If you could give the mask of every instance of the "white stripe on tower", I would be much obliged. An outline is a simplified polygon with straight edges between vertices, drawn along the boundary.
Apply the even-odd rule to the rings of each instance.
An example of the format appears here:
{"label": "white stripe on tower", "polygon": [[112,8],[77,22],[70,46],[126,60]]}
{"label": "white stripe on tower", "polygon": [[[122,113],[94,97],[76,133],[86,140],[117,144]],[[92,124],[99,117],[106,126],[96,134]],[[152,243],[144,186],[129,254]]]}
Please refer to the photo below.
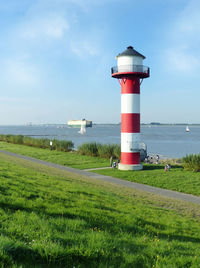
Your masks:
{"label": "white stripe on tower", "polygon": [[140,94],[121,94],[121,113],[135,113],[139,114],[140,112]]}
{"label": "white stripe on tower", "polygon": [[134,152],[138,152],[139,149],[138,145],[139,147],[140,139],[140,133],[121,133],[121,152],[130,153]]}

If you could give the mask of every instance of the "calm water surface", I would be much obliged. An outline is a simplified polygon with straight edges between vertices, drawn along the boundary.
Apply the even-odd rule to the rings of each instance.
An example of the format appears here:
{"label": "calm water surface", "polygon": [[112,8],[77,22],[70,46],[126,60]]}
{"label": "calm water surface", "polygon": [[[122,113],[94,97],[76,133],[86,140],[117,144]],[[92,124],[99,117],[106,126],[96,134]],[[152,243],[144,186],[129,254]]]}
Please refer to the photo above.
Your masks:
{"label": "calm water surface", "polygon": [[[193,153],[200,153],[200,126],[190,126],[190,132],[185,132],[185,126],[150,126],[146,125],[141,127],[141,138],[143,142],[147,145],[148,154],[159,154],[164,157],[170,157],[177,158]],[[90,142],[98,142],[106,144],[111,143],[116,143],[120,144],[120,125],[95,125],[91,128],[87,128],[86,133],[82,135],[78,133],[79,129],[75,128],[69,128],[65,125],[35,125],[31,126],[0,126],[0,134],[20,134],[38,138],[44,137],[43,138],[63,140],[72,140],[76,148],[83,143]]]}

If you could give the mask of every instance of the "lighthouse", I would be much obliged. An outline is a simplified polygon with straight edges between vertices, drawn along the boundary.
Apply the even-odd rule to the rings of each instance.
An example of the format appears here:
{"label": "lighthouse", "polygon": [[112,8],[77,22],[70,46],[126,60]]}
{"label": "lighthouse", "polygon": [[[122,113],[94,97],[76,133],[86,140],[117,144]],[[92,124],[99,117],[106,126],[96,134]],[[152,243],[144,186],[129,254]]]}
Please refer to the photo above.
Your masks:
{"label": "lighthouse", "polygon": [[121,53],[116,56],[117,62],[117,66],[111,68],[111,74],[113,78],[117,78],[121,86],[121,160],[119,166],[119,170],[139,170],[143,168],[140,162],[140,86],[144,78],[146,78],[150,76],[149,68],[143,65],[144,56],[138,52],[130,45],[125,51]]}

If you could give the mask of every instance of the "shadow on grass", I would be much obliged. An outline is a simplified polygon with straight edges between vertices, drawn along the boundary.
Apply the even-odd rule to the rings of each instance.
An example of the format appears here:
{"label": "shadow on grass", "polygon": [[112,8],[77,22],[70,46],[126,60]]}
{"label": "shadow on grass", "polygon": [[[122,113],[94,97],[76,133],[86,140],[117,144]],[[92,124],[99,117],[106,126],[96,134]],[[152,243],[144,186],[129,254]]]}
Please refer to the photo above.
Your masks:
{"label": "shadow on grass", "polygon": [[[29,246],[19,244],[11,240],[9,242],[6,237],[5,241],[1,241],[3,245],[2,246],[5,256],[10,258],[7,260],[9,261],[5,260],[6,265],[4,266],[2,261],[1,263],[1,267],[12,267],[13,263],[18,265],[23,268],[32,267],[36,267],[40,268],[45,267],[53,268],[58,267],[92,267],[90,268],[96,267],[100,263],[102,267],[118,267],[118,264],[123,263],[123,265],[126,261],[121,250],[122,249],[110,249],[107,255],[105,255],[104,251],[92,249],[87,246],[83,247],[79,247],[73,243],[71,248],[68,242],[66,246],[65,250],[56,251],[55,254],[52,254],[52,247],[50,250],[47,248],[42,248],[40,245],[35,247],[34,249]],[[131,248],[135,249],[139,253],[142,247],[132,243]],[[113,251],[116,251],[117,255],[113,255]]]}
{"label": "shadow on grass", "polygon": [[[89,228],[97,227],[109,231],[112,235],[118,232],[118,226],[112,225],[115,221],[115,217],[109,215],[109,220],[103,220],[102,216],[99,216],[99,209],[107,212],[109,211],[121,214],[120,211],[107,207],[97,205],[96,207],[98,211],[91,213],[87,214],[83,213],[76,214],[68,212],[60,213],[45,213],[47,217],[60,218],[60,217],[68,219],[84,220]],[[142,218],[133,219],[133,222],[129,225],[130,224],[118,223],[121,229],[125,232],[130,232],[134,234],[139,234],[144,235],[147,231],[149,225],[156,230],[152,230],[150,234],[155,235],[160,231],[159,236],[160,238],[170,240],[175,240],[187,242],[200,243],[200,238],[183,235],[175,234],[170,234],[170,236],[167,234],[163,234],[162,231],[167,229],[170,227],[164,224],[157,223],[145,220]],[[4,210],[8,209],[12,211],[16,211],[18,210],[25,211],[29,213],[34,211],[35,213],[40,214],[46,208],[32,208],[24,207],[18,204],[8,204],[4,202],[1,202],[0,205]]]}
{"label": "shadow on grass", "polygon": [[[118,225],[112,224],[115,222],[115,218],[110,215],[108,221],[102,219],[105,219],[105,217],[99,216],[99,212],[95,213],[93,212],[92,214],[84,215],[76,215],[68,213],[60,214],[53,213],[55,214],[49,213],[48,215],[55,218],[61,216],[65,218],[76,219],[85,221],[88,228],[93,228],[94,226],[102,230],[105,230],[114,235],[119,232],[119,227],[122,232],[132,233],[134,235],[144,235],[148,233],[153,236],[158,236],[163,239],[169,241],[173,240],[177,240],[180,242],[185,242],[200,243],[200,238],[185,235],[181,235],[177,233],[164,233],[162,232],[167,230],[171,228],[171,227],[165,224],[153,222],[154,221],[147,221],[140,217],[135,219],[130,223],[122,223],[118,222]],[[149,228],[149,226],[151,230],[152,229],[150,232]]]}
{"label": "shadow on grass", "polygon": [[[169,240],[167,241],[177,240],[180,242],[185,242],[200,243],[200,239],[199,237],[195,237],[184,235],[182,235],[176,234],[176,230],[175,229],[174,233],[167,234],[169,233],[162,233],[163,230],[164,231],[168,228],[170,228],[167,225],[150,221],[145,220],[141,218],[138,218],[137,222],[137,226],[138,225],[142,228],[149,230],[149,226],[151,228],[155,228],[155,231],[153,230],[149,232],[154,236],[157,236],[162,239]],[[158,230],[161,231],[159,234],[158,231]]]}
{"label": "shadow on grass", "polygon": [[14,212],[19,210],[28,212],[32,212],[34,210],[27,207],[25,207],[19,204],[12,204],[4,202],[0,202],[0,206],[3,210],[7,211],[5,210],[10,210]]}

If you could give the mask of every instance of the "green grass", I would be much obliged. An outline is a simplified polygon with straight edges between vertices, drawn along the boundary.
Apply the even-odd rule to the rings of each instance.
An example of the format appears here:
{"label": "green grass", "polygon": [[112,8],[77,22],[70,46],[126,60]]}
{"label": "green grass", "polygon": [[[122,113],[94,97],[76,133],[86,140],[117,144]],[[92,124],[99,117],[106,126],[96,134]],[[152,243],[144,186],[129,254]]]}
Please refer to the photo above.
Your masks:
{"label": "green grass", "polygon": [[142,171],[123,171],[116,169],[98,170],[93,172],[101,174],[119,178],[130,181],[136,182],[153,186],[161,188],[173,190],[200,196],[200,174],[190,171],[185,171],[181,165],[173,165],[170,171],[164,173],[164,165],[145,164]]}
{"label": "green grass", "polygon": [[15,153],[35,158],[62,165],[80,169],[86,169],[100,167],[104,167],[109,166],[109,160],[104,158],[88,156],[84,155],[80,155],[74,151],[72,152],[65,152],[46,149],[42,149],[23,145],[13,144],[8,143],[4,142],[0,142],[0,150],[6,150]]}
{"label": "green grass", "polygon": [[[199,173],[184,170],[181,165],[172,165],[171,171],[164,173],[164,165],[145,164],[143,170],[139,171],[122,171],[115,169],[111,169],[92,171],[97,173],[136,182],[149,185],[166,189],[174,190],[195,195],[200,196],[200,178]],[[5,150],[24,155],[47,161],[54,163],[76,168],[81,169],[86,169],[100,167],[104,167],[109,166],[109,160],[101,158],[82,155],[80,155],[75,152],[67,152],[53,151],[46,149],[41,149],[22,145],[8,144],[10,143],[0,142],[0,149]]]}
{"label": "green grass", "polygon": [[0,216],[0,259],[1,267],[109,267],[200,267],[200,249],[199,245],[200,241],[199,206],[158,197],[152,194],[141,193],[127,188],[92,180],[38,164],[0,154]]}

